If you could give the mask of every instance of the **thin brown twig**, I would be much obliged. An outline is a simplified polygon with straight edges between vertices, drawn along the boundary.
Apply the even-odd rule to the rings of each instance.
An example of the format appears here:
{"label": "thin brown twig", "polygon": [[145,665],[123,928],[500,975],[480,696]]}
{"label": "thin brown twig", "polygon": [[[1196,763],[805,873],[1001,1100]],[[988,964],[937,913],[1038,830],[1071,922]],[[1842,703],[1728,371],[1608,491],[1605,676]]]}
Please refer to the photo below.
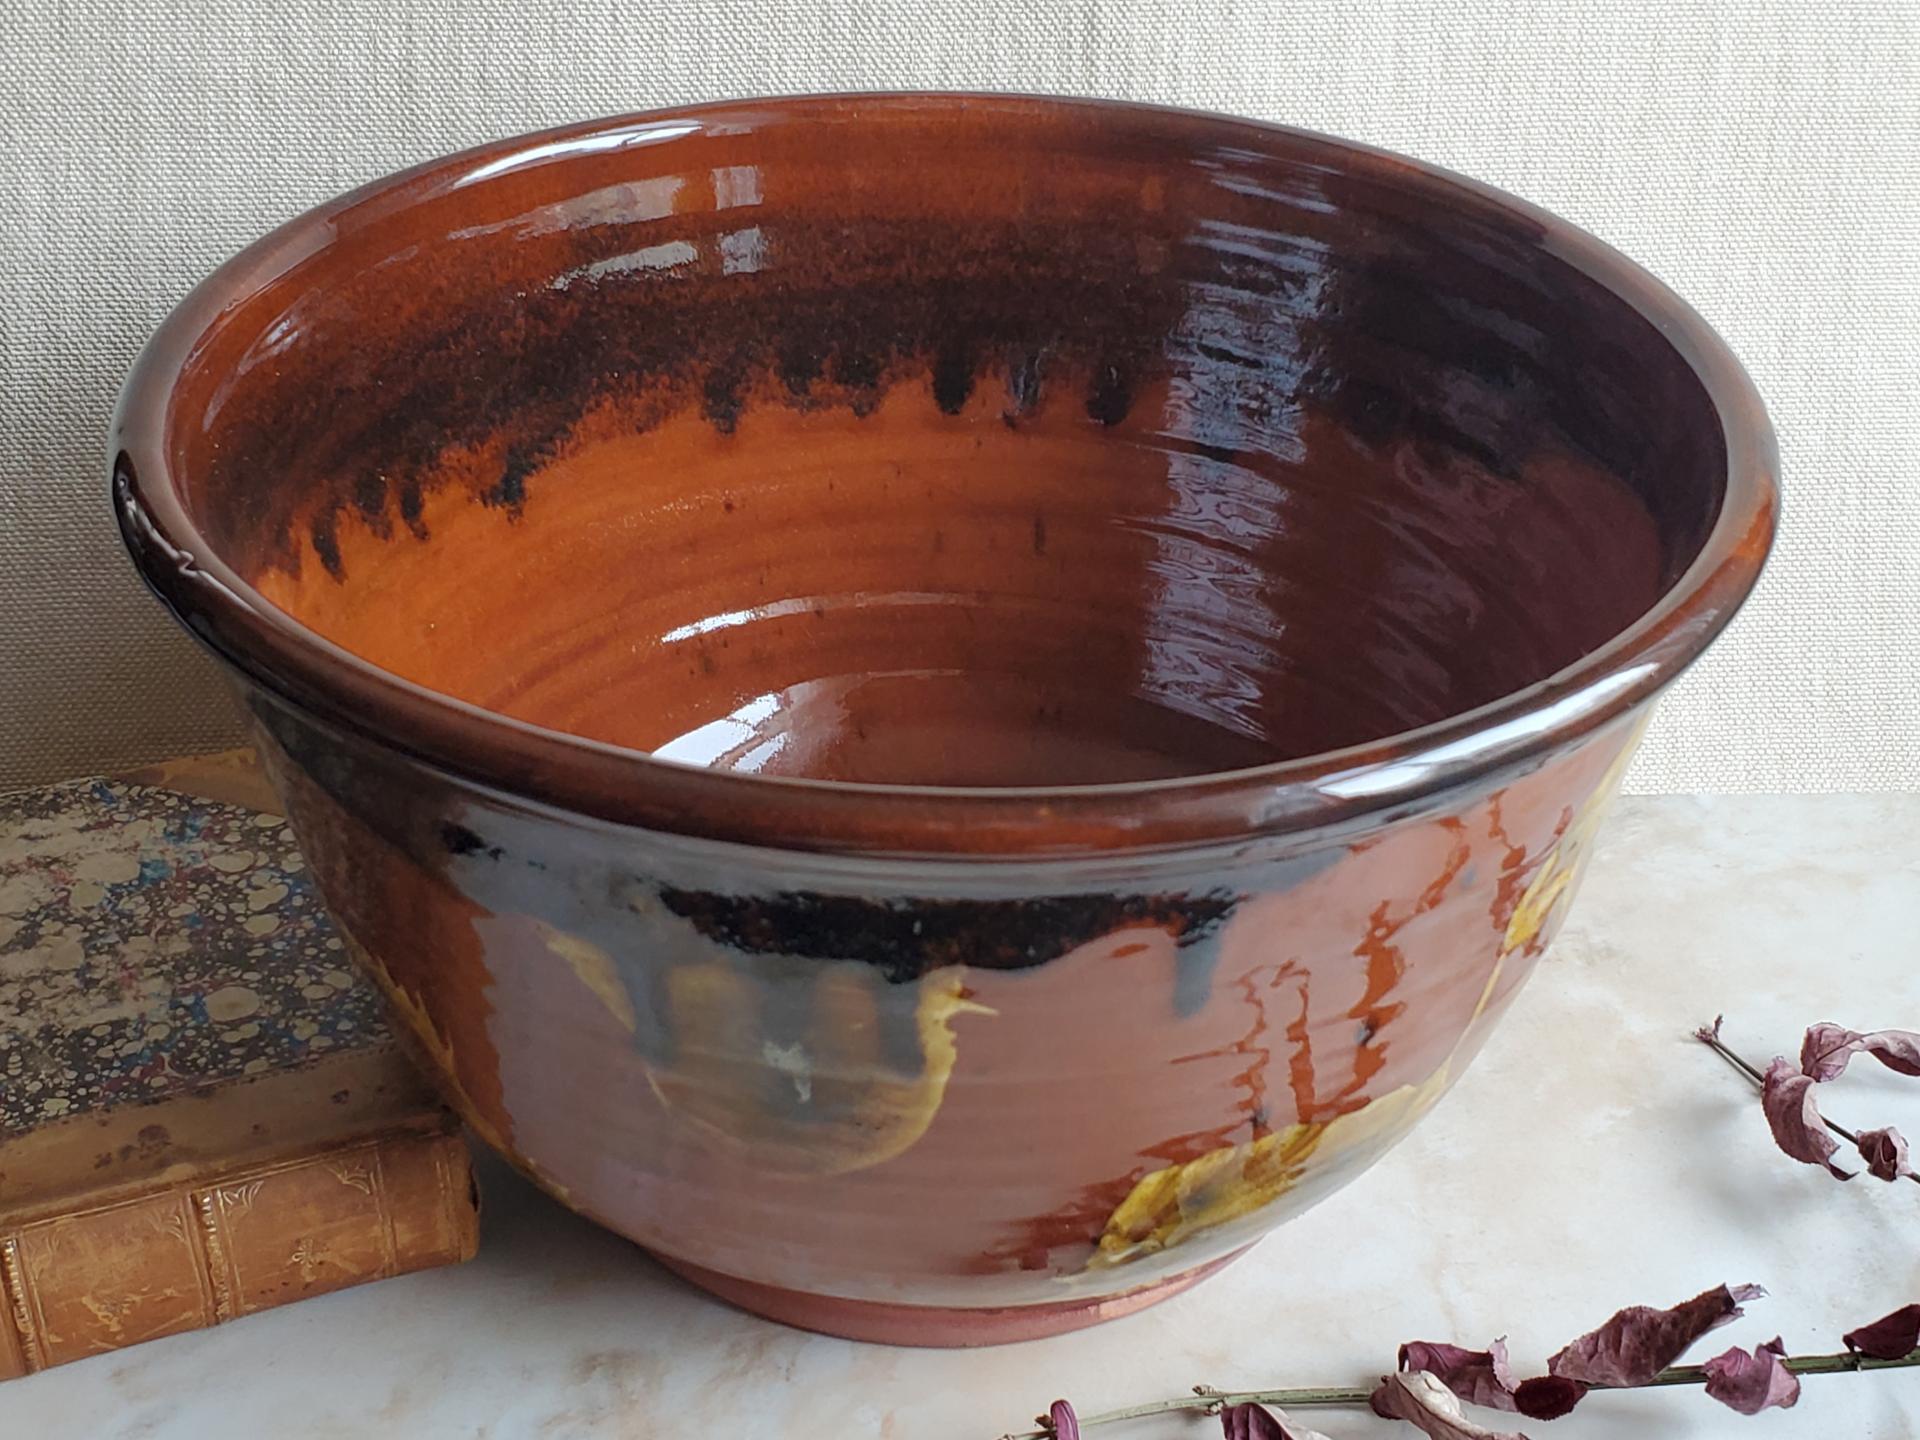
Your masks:
{"label": "thin brown twig", "polygon": [[1754,1083],[1756,1087],[1764,1088],[1765,1082],[1764,1074],[1718,1038],[1722,1017],[1717,1017],[1712,1026],[1703,1026],[1694,1031],[1694,1036]]}

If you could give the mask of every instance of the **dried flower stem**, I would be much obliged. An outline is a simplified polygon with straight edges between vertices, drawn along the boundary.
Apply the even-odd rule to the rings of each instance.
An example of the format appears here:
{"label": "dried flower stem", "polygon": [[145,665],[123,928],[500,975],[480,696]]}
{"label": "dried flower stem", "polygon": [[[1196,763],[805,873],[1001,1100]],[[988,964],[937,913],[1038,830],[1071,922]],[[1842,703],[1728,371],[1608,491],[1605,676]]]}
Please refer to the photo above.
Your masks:
{"label": "dried flower stem", "polygon": [[[1716,1021],[1713,1027],[1701,1027],[1694,1032],[1694,1036],[1754,1083],[1758,1087],[1764,1088],[1765,1076],[1750,1063],[1720,1040],[1718,1032],[1720,1022]],[[1850,1140],[1857,1140],[1854,1136],[1827,1121],[1828,1127]]]}
{"label": "dried flower stem", "polygon": [[[1766,1077],[1743,1057],[1724,1043],[1719,1037],[1719,1020],[1714,1025],[1701,1027],[1694,1032],[1695,1037],[1764,1091]],[[1822,1122],[1829,1131],[1857,1147],[1860,1143],[1860,1137],[1856,1132],[1821,1115]],[[1909,1173],[1906,1178],[1920,1184],[1920,1173]]]}
{"label": "dried flower stem", "polygon": [[[1132,1406],[1078,1419],[1081,1428],[1180,1412],[1216,1413],[1227,1406],[1252,1403],[1289,1408],[1366,1406],[1373,1388],[1331,1387],[1233,1391],[1220,1391],[1197,1385],[1194,1394]],[[1920,1348],[1901,1358],[1882,1361],[1847,1353],[1785,1358],[1783,1367],[1797,1375],[1833,1374],[1920,1366]],[[1703,1365],[1673,1366],[1654,1375],[1643,1387],[1705,1384],[1707,1376]],[[1045,1427],[1003,1436],[1000,1440],[1050,1440],[1052,1429]],[[1593,1390],[1620,1388],[1594,1384]]]}

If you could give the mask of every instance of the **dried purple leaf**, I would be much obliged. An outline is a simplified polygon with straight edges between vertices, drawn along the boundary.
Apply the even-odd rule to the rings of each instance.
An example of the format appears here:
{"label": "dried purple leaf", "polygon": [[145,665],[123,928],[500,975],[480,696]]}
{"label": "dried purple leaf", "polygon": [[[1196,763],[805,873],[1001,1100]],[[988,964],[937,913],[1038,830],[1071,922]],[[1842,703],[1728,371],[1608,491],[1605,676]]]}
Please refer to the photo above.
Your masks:
{"label": "dried purple leaf", "polygon": [[1843,1342],[1850,1351],[1867,1358],[1881,1360],[1896,1360],[1904,1358],[1920,1346],[1920,1304],[1910,1304],[1844,1335]]}
{"label": "dried purple leaf", "polygon": [[1743,1285],[1731,1288],[1721,1285],[1667,1310],[1633,1306],[1618,1312],[1599,1328],[1573,1341],[1548,1361],[1548,1372],[1552,1376],[1593,1385],[1628,1387],[1643,1385],[1676,1360],[1702,1335],[1742,1315],[1741,1304],[1765,1294],[1759,1286]]}
{"label": "dried purple leaf", "polygon": [[1297,1428],[1283,1415],[1278,1415],[1258,1404],[1249,1402],[1223,1408],[1221,1418],[1226,1440],[1329,1440],[1322,1432]]}
{"label": "dried purple leaf", "polygon": [[1414,1371],[1385,1376],[1370,1398],[1371,1409],[1381,1417],[1405,1420],[1434,1440],[1526,1440],[1526,1436],[1513,1432],[1494,1432],[1477,1425],[1465,1417],[1459,1398],[1430,1373]]}
{"label": "dried purple leaf", "polygon": [[1052,1403],[1047,1416],[1046,1427],[1057,1440],[1081,1440],[1079,1423],[1074,1408],[1068,1401],[1061,1399]]}
{"label": "dried purple leaf", "polygon": [[1765,1073],[1762,1096],[1763,1109],[1777,1146],[1792,1159],[1823,1167],[1838,1180],[1853,1179],[1852,1173],[1839,1168],[1830,1159],[1841,1147],[1825,1127],[1813,1095],[1815,1078],[1796,1069],[1790,1061],[1776,1056]]}
{"label": "dried purple leaf", "polygon": [[1545,1421],[1560,1418],[1571,1412],[1588,1391],[1587,1385],[1572,1379],[1550,1375],[1523,1380],[1515,1390],[1514,1399],[1517,1412],[1528,1418]]}
{"label": "dried purple leaf", "polygon": [[1814,1081],[1829,1081],[1844,1073],[1852,1054],[1870,1053],[1888,1068],[1909,1076],[1920,1076],[1920,1034],[1902,1029],[1863,1033],[1850,1030],[1831,1022],[1820,1022],[1808,1029],[1802,1042],[1800,1070]]}
{"label": "dried purple leaf", "polygon": [[1400,1348],[1398,1362],[1401,1371],[1427,1371],[1463,1401],[1493,1409],[1519,1413],[1531,1419],[1546,1420],[1558,1418],[1570,1412],[1587,1392],[1587,1387],[1575,1380],[1546,1376],[1516,1382],[1510,1365],[1504,1338],[1493,1340],[1486,1351],[1473,1351],[1450,1344],[1412,1341]]}
{"label": "dried purple leaf", "polygon": [[1893,1181],[1914,1173],[1909,1163],[1908,1144],[1898,1130],[1890,1127],[1863,1132],[1859,1135],[1857,1146],[1870,1174],[1882,1180]]}
{"label": "dried purple leaf", "polygon": [[1843,1073],[1861,1037],[1858,1033],[1829,1022],[1820,1022],[1806,1029],[1800,1054],[1800,1070],[1814,1081],[1830,1081]]}
{"label": "dried purple leaf", "polygon": [[1742,1415],[1755,1415],[1768,1408],[1792,1408],[1800,1396],[1800,1379],[1782,1364],[1785,1353],[1782,1341],[1777,1337],[1749,1352],[1736,1346],[1704,1363],[1706,1393]]}
{"label": "dried purple leaf", "polygon": [[1862,1036],[1861,1049],[1898,1074],[1920,1078],[1920,1033],[1902,1030],[1885,1030]]}
{"label": "dried purple leaf", "polygon": [[1403,1371],[1423,1371],[1433,1375],[1440,1383],[1468,1403],[1511,1412],[1517,1408],[1514,1397],[1518,1385],[1511,1373],[1504,1338],[1493,1340],[1486,1351],[1473,1351],[1446,1343],[1416,1341],[1401,1345],[1398,1355],[1398,1368]]}

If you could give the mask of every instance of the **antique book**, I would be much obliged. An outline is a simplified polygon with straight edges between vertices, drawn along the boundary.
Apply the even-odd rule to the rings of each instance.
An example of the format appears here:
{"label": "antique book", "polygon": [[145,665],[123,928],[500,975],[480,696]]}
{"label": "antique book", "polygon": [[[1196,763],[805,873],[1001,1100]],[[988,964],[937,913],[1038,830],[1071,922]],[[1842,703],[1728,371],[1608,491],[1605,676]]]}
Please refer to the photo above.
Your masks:
{"label": "antique book", "polygon": [[470,1258],[477,1242],[477,1197],[461,1129],[413,1069],[383,1022],[374,991],[351,971],[282,820],[238,801],[272,804],[244,756],[0,796],[0,1377],[10,1377],[370,1280]]}

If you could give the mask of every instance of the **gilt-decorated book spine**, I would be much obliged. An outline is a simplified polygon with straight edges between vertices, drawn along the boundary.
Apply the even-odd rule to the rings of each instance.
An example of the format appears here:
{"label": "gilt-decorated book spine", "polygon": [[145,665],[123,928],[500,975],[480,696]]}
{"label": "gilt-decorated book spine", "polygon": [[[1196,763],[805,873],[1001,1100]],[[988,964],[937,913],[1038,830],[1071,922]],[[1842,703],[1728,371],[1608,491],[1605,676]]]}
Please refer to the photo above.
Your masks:
{"label": "gilt-decorated book spine", "polygon": [[355,1144],[91,1206],[85,1204],[0,1232],[0,1376],[15,1376],[175,1333],[208,1326],[346,1286],[469,1259],[477,1244],[478,1218],[468,1151],[457,1131],[393,1132]]}

